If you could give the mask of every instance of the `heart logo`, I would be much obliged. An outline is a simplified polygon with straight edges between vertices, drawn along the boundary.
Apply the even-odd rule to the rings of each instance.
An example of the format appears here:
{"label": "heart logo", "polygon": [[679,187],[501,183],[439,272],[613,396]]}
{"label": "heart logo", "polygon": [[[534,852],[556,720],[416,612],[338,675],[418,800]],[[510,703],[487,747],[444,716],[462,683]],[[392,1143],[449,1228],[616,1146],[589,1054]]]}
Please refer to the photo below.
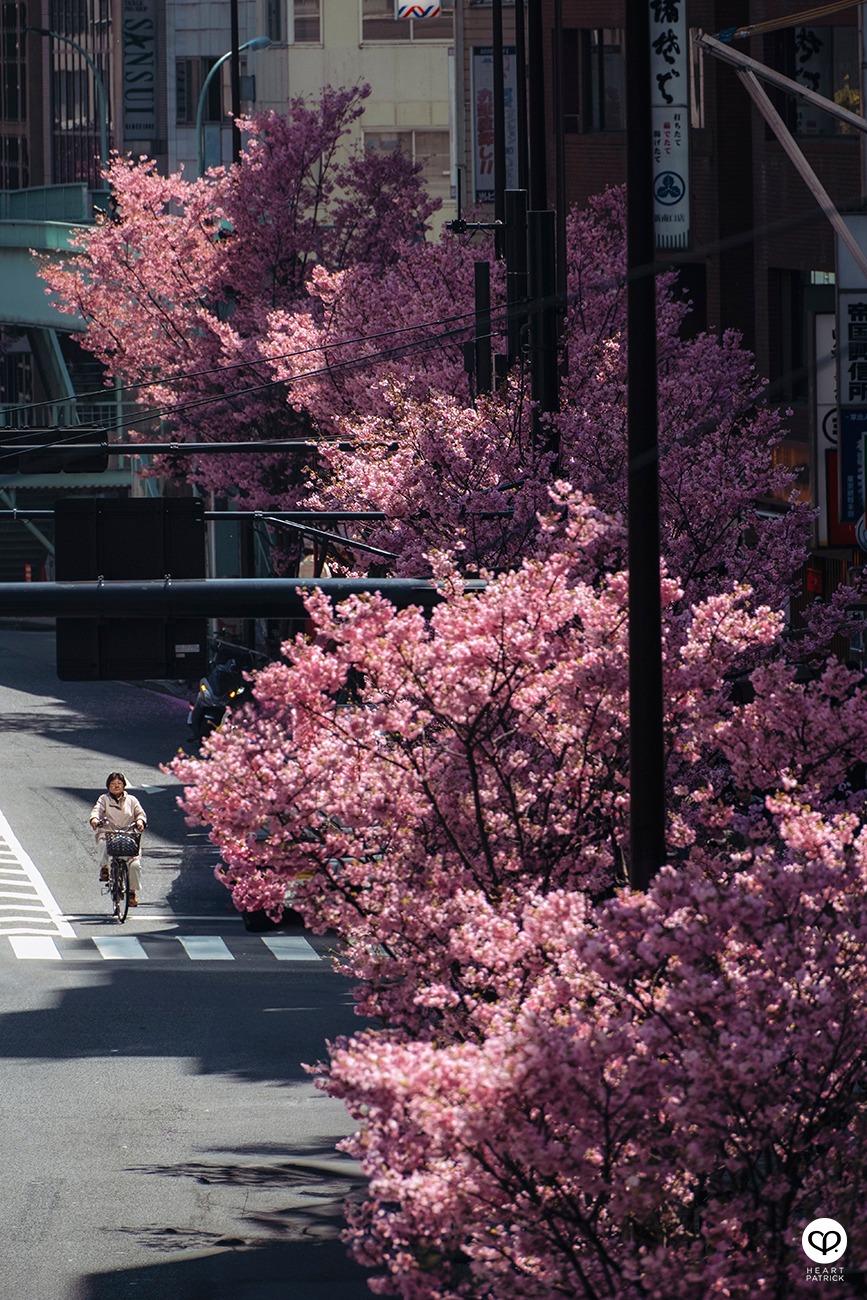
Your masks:
{"label": "heart logo", "polygon": [[809,1234],[808,1239],[810,1245],[824,1256],[835,1250],[841,1244],[842,1238],[841,1234],[835,1230],[831,1230],[824,1232],[814,1230]]}
{"label": "heart logo", "polygon": [[835,1264],[845,1254],[848,1243],[846,1230],[839,1222],[829,1217],[820,1217],[807,1224],[803,1231],[801,1241],[804,1252],[813,1263],[825,1265]]}

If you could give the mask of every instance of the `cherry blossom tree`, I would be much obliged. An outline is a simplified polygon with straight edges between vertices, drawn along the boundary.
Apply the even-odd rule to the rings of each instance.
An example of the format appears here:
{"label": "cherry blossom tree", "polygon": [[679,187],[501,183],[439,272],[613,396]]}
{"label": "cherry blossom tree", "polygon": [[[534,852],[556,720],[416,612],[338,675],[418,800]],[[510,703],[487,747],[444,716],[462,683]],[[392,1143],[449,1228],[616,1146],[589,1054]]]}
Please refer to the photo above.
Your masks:
{"label": "cherry blossom tree", "polygon": [[[114,157],[107,176],[114,196],[111,214],[92,229],[79,232],[80,251],[67,261],[43,263],[43,275],[64,310],[88,322],[83,342],[138,399],[146,411],[163,413],[163,436],[177,441],[306,438],[311,434],[310,416],[293,398],[273,364],[283,348],[301,352],[300,369],[315,368],[321,362],[302,339],[288,343],[270,322],[289,313],[311,323],[328,310],[322,295],[311,290],[314,269],[337,276],[349,259],[378,277],[420,238],[435,207],[424,191],[417,166],[401,154],[340,157],[339,150],[370,89],[363,87],[352,90],[325,89],[316,104],[293,99],[285,115],[261,113],[243,123],[247,141],[241,164],[190,182],[178,173],[164,178],[146,158]],[[294,502],[304,463],[285,454],[273,457],[203,458],[182,470],[207,489],[249,497],[252,505]],[[179,467],[166,463],[160,467],[172,477]]]}
{"label": "cherry blossom tree", "polygon": [[[353,451],[328,451],[329,474],[309,498],[312,504],[329,508],[351,502],[387,513],[388,519],[369,539],[397,554],[397,572],[420,574],[427,550],[452,549],[465,571],[517,562],[537,536],[532,522],[544,506],[554,473],[562,475],[612,513],[626,512],[626,366],[625,211],[623,190],[609,190],[569,219],[568,230],[568,307],[562,346],[569,365],[562,385],[560,414],[552,419],[561,452],[557,463],[532,438],[527,376],[520,364],[503,390],[472,405],[450,384],[445,394],[418,391],[400,372],[387,375],[365,402],[354,392],[351,411],[332,403],[329,381],[317,376],[307,400],[317,426],[354,443]],[[749,581],[761,599],[784,601],[795,569],[806,557],[810,508],[798,499],[794,473],[774,459],[774,450],[786,433],[782,414],[763,401],[764,385],[736,335],[683,337],[688,308],[678,293],[675,275],[658,278],[658,307],[661,520],[663,552],[690,599],[722,581]],[[343,278],[343,295],[353,302],[366,299],[350,269]]]}
{"label": "cherry blossom tree", "polygon": [[[285,644],[283,658],[253,676],[254,706],[207,740],[200,757],[175,760],[188,817],[207,826],[221,853],[220,877],[239,908],[281,913],[288,888],[308,927],[335,932],[366,1028],[331,1047],[320,1085],[345,1101],[359,1126],[351,1144],[370,1180],[347,1235],[358,1258],[376,1268],[372,1289],[409,1298],[779,1296],[805,1292],[799,1231],[821,1209],[846,1221],[856,1259],[865,1248],[857,1209],[864,1168],[865,959],[863,769],[867,714],[858,673],[817,656],[810,682],[796,669],[782,611],[807,541],[808,512],[773,454],[784,428],[737,337],[689,336],[674,276],[658,284],[668,863],[643,897],[627,889],[629,791],[625,540],[626,364],[622,193],[608,192],[570,222],[562,407],[538,439],[521,360],[494,394],[470,396],[461,362],[478,241],[419,239],[431,208],[403,160],[336,162],[336,148],[364,93],[326,92],[320,105],[292,104],[287,120],[253,119],[242,164],[191,184],[124,159],[113,164],[117,216],[86,237],[82,258],[46,277],[89,322],[88,345],[184,438],[309,437],[318,447],[305,463],[281,455],[195,465],[195,481],[220,492],[242,483],[249,504],[383,509],[389,519],[369,540],[396,554],[395,572],[433,575],[443,598],[429,619],[377,597],[331,606],[311,595],[312,635]],[[810,650],[839,625],[840,608],[828,606]],[[471,573],[487,577],[484,595],[466,593]],[[350,544],[336,562],[363,567]]]}
{"label": "cherry blossom tree", "polygon": [[[207,740],[202,758],[177,760],[188,816],[209,826],[237,905],[279,911],[288,885],[307,925],[342,937],[341,966],[355,982],[359,1011],[377,1024],[332,1047],[322,1086],[345,1100],[360,1127],[350,1146],[370,1177],[369,1196],[348,1230],[357,1258],[379,1269],[373,1289],[409,1297],[799,1295],[799,1232],[823,1204],[856,1229],[864,1118],[859,1076],[865,1045],[863,793],[850,779],[867,739],[867,713],[857,674],[833,661],[807,685],[780,654],[784,620],[743,585],[683,608],[683,586],[664,578],[669,863],[645,898],[628,893],[623,868],[628,810],[626,593],[622,529],[587,499],[563,489],[544,525],[548,553],[492,580],[482,596],[465,595],[457,571],[439,564],[446,597],[427,622],[416,609],[396,613],[383,599],[355,600],[335,611],[319,596],[310,600],[317,636],[285,646],[286,660],[256,675],[254,710]],[[750,704],[735,704],[730,683],[759,654]]]}
{"label": "cherry blossom tree", "polygon": [[[364,538],[394,556],[393,573],[426,574],[430,551],[449,550],[465,572],[507,568],[542,543],[535,520],[558,473],[615,513],[625,508],[625,362],[624,194],[611,190],[569,221],[568,304],[562,347],[568,360],[559,415],[552,420],[560,450],[556,465],[534,434],[524,361],[494,394],[472,400],[461,354],[472,320],[473,262],[492,253],[479,237],[419,238],[432,211],[415,170],[401,155],[337,158],[338,145],[363,108],[365,89],[323,92],[320,104],[292,101],[286,119],[263,114],[246,123],[249,140],[240,164],[197,181],[161,177],[146,160],[116,159],[111,168],[114,216],[83,236],[80,256],[43,272],[54,291],[89,323],[84,342],[122,382],[135,388],[145,409],[167,412],[161,428],[174,439],[310,438],[318,452],[163,462],[160,468],[257,508],[298,507],[382,511],[388,519]],[[809,511],[794,500],[794,477],[772,455],[785,430],[780,413],[762,403],[762,385],[735,335],[683,337],[686,308],[671,274],[658,285],[663,550],[690,600],[720,579],[751,582],[759,598],[779,604],[795,566],[805,558]],[[349,546],[331,560],[356,571],[372,561]],[[493,264],[494,300],[503,302],[503,266]],[[494,347],[502,350],[502,320],[495,311]]]}

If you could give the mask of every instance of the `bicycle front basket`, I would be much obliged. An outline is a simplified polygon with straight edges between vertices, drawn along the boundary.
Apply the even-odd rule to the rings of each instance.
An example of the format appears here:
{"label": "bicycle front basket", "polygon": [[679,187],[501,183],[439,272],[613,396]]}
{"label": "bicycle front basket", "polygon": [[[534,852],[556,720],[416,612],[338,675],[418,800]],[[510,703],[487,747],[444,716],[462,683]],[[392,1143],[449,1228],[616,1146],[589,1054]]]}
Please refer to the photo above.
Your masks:
{"label": "bicycle front basket", "polygon": [[139,849],[139,837],[128,831],[117,831],[107,834],[107,847],[109,855],[115,857],[132,858],[137,856]]}

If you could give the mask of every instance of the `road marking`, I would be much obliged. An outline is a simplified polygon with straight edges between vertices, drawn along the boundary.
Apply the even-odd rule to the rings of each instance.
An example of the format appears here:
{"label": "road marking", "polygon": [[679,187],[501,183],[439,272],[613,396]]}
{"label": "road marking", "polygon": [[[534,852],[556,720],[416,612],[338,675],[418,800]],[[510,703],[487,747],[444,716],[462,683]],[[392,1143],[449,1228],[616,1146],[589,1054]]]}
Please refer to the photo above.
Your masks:
{"label": "road marking", "polygon": [[138,938],[131,936],[107,936],[105,937],[93,937],[93,942],[105,960],[146,960],[148,955]]}
{"label": "road marking", "polygon": [[[233,912],[225,913],[211,913],[199,915],[185,914],[177,914],[169,911],[151,912],[144,911],[140,905],[134,919],[137,923],[142,921],[157,922],[164,924],[174,924],[180,922],[198,922],[216,924],[223,922],[232,922],[237,920],[237,913]],[[64,919],[69,922],[83,922],[104,921],[106,916],[106,912],[91,913],[64,914]]]}
{"label": "road marking", "polygon": [[315,950],[303,936],[283,936],[263,937],[263,942],[279,961],[317,961],[322,960]]}
{"label": "road marking", "polygon": [[[16,900],[0,904],[0,932],[12,936],[40,935],[48,925],[56,934],[68,937],[76,937],[73,928],[65,919],[39,871],[14,834],[5,816],[0,811],[0,860],[3,874],[0,882],[4,887],[0,898]],[[14,891],[7,886],[15,886]]]}
{"label": "road marking", "polygon": [[192,960],[224,960],[233,961],[234,957],[223,940],[217,936],[192,936],[186,937],[176,936]]}
{"label": "road marking", "polygon": [[107,934],[76,938],[68,944],[58,936],[32,934],[7,936],[14,957],[20,960],[43,960],[75,962],[82,960],[139,961],[155,958],[155,966],[162,965],[173,954],[177,954],[180,960],[247,963],[258,958],[270,965],[274,960],[321,963],[328,960],[327,954],[320,954],[303,936],[293,935],[254,936],[248,935],[229,935],[232,947],[219,935],[185,935],[145,933]]}
{"label": "road marking", "polygon": [[61,960],[61,954],[57,948],[52,937],[48,936],[20,936],[9,936],[11,944],[17,958],[21,960]]}

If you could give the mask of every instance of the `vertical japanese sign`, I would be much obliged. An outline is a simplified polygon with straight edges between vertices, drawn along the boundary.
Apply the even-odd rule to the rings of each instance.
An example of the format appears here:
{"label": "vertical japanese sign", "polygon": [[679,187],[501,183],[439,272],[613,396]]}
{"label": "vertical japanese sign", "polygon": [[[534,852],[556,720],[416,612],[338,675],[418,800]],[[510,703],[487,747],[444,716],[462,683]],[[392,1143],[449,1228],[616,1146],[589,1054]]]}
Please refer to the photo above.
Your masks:
{"label": "vertical japanese sign", "polygon": [[[841,240],[837,237],[837,379],[840,515],[841,523],[860,523],[864,515],[864,466],[863,443],[867,428],[867,276]],[[843,217],[860,248],[867,249],[867,216],[860,214]]]}
{"label": "vertical japanese sign", "polygon": [[837,386],[837,325],[835,313],[816,313],[813,317],[813,425],[815,432],[814,478],[814,503],[817,508],[817,543],[818,547],[837,546],[852,546],[857,542],[854,524],[841,524],[839,516],[839,464]]}
{"label": "vertical japanese sign", "polygon": [[[474,203],[493,203],[495,196],[494,173],[494,111],[493,46],[478,46],[472,48],[472,110]],[[506,178],[505,188],[517,188],[517,73],[514,46],[503,46],[504,77]]]}
{"label": "vertical japanese sign", "polygon": [[157,25],[155,0],[123,0],[122,25],[122,75],[123,141],[152,139],[158,135],[156,118],[157,60]]}
{"label": "vertical japanese sign", "polygon": [[686,0],[650,0],[651,91],[654,209],[656,244],[659,249],[687,248],[690,238],[689,151],[689,85],[688,64],[689,52],[686,16]]}

